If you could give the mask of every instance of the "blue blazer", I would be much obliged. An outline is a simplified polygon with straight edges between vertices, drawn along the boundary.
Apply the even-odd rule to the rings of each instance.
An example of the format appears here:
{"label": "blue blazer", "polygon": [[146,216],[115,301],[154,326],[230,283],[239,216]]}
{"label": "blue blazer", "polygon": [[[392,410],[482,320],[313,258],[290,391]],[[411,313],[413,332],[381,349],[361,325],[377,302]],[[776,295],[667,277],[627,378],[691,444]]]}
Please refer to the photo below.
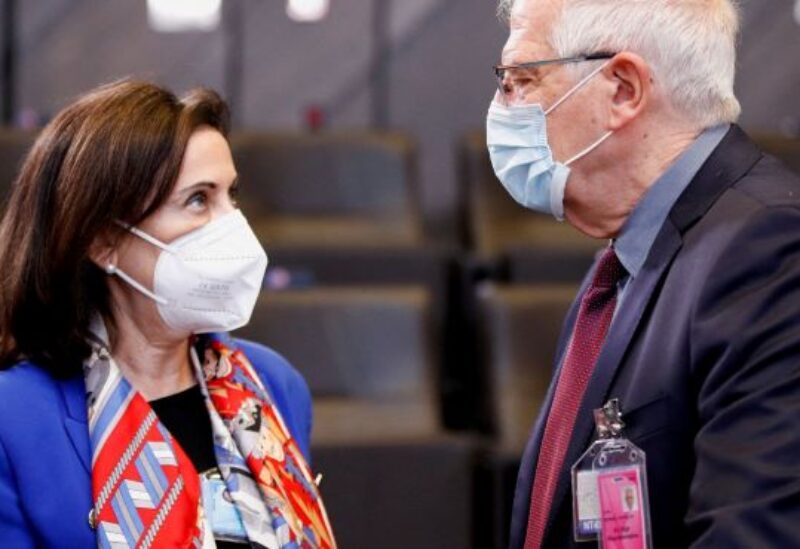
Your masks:
{"label": "blue blazer", "polygon": [[[58,381],[36,365],[25,361],[0,374],[0,546],[21,549],[39,547],[92,549],[97,546],[95,531],[89,527],[88,516],[92,506],[91,473],[91,452],[86,413],[85,385],[82,377]],[[266,347],[243,340],[234,340],[234,344],[246,354],[263,381],[305,457],[309,459],[309,442],[311,427],[311,401],[308,388],[303,378],[285,359]]]}
{"label": "blue blazer", "polygon": [[[614,396],[620,399],[628,437],[646,452],[653,545],[658,548],[800,547],[800,180],[773,158],[763,155],[739,128],[734,126],[714,151],[670,212],[639,275],[629,283],[626,299],[611,326],[581,404],[547,523],[543,547],[588,549],[597,545],[573,541],[569,468],[589,446],[594,429],[592,411]],[[552,403],[553,386],[522,459],[512,514],[510,549],[522,549],[530,507],[530,497],[546,415]],[[557,356],[560,364],[577,315],[577,300],[566,320]]]}

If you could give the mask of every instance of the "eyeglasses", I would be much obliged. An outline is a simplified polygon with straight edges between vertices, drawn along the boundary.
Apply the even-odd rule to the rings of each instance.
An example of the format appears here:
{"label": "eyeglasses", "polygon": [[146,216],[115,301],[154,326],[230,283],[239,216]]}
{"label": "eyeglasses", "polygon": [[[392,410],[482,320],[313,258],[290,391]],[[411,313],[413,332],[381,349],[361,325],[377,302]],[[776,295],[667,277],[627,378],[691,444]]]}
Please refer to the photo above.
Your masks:
{"label": "eyeglasses", "polygon": [[505,87],[506,76],[510,71],[527,70],[535,69],[542,66],[553,65],[569,64],[581,62],[608,59],[613,57],[617,54],[613,52],[600,52],[596,53],[581,55],[572,57],[551,59],[537,61],[512,65],[497,65],[493,66],[499,92],[503,95],[512,91]]}

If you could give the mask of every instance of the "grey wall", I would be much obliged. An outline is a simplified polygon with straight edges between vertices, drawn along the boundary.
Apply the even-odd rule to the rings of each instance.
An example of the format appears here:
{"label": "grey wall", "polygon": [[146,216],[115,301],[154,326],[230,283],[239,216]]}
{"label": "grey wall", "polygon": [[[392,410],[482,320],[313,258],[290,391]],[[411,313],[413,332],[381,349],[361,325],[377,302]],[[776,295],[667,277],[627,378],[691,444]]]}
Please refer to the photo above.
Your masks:
{"label": "grey wall", "polygon": [[741,124],[751,130],[783,133],[800,136],[800,23],[793,15],[795,3],[800,4],[800,0],[747,0],[742,3],[745,21],[739,53],[739,71],[737,81],[737,91],[743,107]]}
{"label": "grey wall", "polygon": [[[148,30],[145,0],[19,0],[19,68],[17,106],[47,116],[78,94],[101,82],[131,74],[156,80],[179,91],[201,84],[227,91],[240,90],[233,98],[237,127],[254,129],[302,128],[304,108],[315,104],[327,109],[331,128],[366,127],[373,123],[372,83],[385,85],[385,121],[392,127],[412,132],[419,141],[424,207],[433,229],[440,235],[452,235],[453,205],[456,186],[454,150],[458,137],[467,129],[481,127],[493,86],[490,66],[496,61],[506,32],[494,16],[495,0],[333,0],[330,16],[320,24],[295,24],[285,16],[285,0],[225,0],[228,29],[235,29],[237,11],[241,17],[240,31],[242,58],[236,58],[236,42],[224,31],[167,35]],[[792,16],[795,0],[744,0],[746,23],[741,47],[738,91],[744,107],[743,124],[750,129],[800,132],[800,28]],[[372,18],[378,2],[384,2],[390,13],[388,25],[389,51],[376,73]],[[230,78],[231,59],[241,63],[241,81]]]}

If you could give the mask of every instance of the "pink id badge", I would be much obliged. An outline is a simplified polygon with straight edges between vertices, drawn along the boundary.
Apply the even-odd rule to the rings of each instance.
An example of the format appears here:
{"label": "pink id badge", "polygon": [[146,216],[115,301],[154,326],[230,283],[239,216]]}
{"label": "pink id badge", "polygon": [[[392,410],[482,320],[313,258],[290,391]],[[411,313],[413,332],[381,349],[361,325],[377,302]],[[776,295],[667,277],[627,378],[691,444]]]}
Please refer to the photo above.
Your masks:
{"label": "pink id badge", "polygon": [[600,547],[606,549],[651,549],[651,542],[646,474],[646,457],[643,451],[621,435],[625,426],[618,399],[612,399],[601,408],[594,411],[597,438],[572,468],[573,516],[573,534],[576,541],[597,541]]}
{"label": "pink id badge", "polygon": [[608,441],[595,457],[593,467],[597,475],[597,495],[600,519],[599,546],[604,549],[651,549],[650,522],[646,475],[646,461],[644,452],[623,437]]}
{"label": "pink id badge", "polygon": [[643,549],[649,546],[647,539],[646,525],[640,472],[636,466],[628,469],[611,470],[597,475],[598,488],[598,496],[600,508],[600,525],[601,547],[608,549]]}

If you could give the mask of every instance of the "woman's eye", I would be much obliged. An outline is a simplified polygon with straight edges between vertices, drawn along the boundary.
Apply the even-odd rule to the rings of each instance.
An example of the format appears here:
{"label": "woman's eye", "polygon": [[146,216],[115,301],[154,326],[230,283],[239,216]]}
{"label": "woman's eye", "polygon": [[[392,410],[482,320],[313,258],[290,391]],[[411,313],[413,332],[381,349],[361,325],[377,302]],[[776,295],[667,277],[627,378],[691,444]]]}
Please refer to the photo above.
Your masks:
{"label": "woman's eye", "polygon": [[239,187],[240,186],[236,185],[230,187],[228,193],[229,191],[229,196],[231,200],[234,205],[238,204],[239,192]]}
{"label": "woman's eye", "polygon": [[207,204],[208,200],[207,194],[203,191],[199,191],[194,193],[188,198],[186,202],[186,206],[199,207],[203,207]]}

